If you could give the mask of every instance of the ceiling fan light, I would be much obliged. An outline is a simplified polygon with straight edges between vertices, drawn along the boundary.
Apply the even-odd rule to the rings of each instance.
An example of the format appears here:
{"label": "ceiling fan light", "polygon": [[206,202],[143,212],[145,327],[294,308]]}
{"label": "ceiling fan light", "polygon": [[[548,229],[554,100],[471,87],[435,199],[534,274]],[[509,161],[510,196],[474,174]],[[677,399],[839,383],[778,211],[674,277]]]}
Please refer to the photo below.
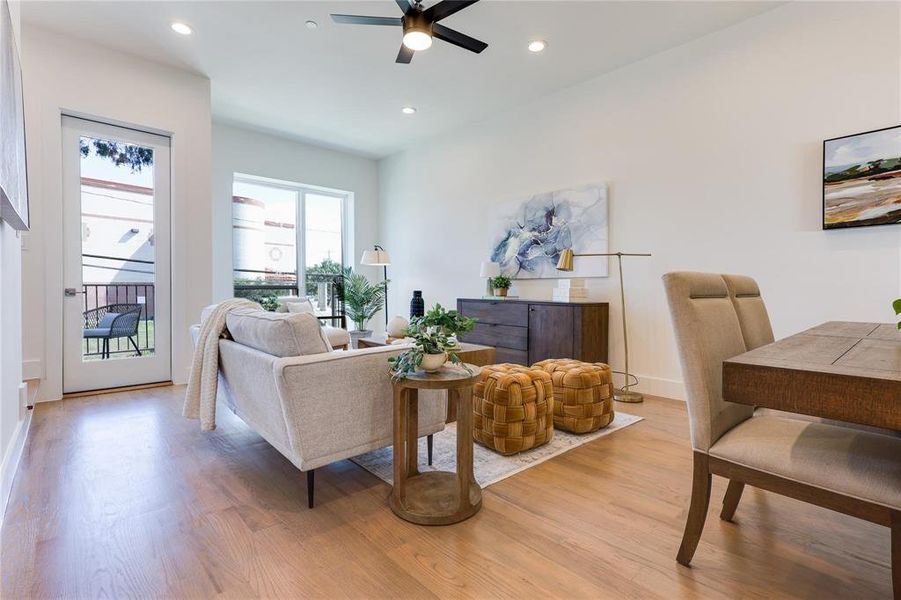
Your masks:
{"label": "ceiling fan light", "polygon": [[432,38],[428,33],[417,30],[408,30],[403,37],[403,45],[411,50],[420,51],[427,49],[432,45]]}
{"label": "ceiling fan light", "polygon": [[541,52],[547,47],[547,43],[543,40],[532,40],[528,45],[528,49],[530,52],[537,53]]}

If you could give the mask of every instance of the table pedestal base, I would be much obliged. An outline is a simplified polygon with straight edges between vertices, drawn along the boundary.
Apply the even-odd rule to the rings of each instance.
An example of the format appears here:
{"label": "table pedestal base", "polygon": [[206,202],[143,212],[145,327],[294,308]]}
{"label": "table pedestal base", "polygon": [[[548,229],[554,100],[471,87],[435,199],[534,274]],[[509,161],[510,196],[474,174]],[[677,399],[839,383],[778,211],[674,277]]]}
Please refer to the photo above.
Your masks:
{"label": "table pedestal base", "polygon": [[404,500],[399,499],[396,487],[389,496],[389,506],[396,515],[405,520],[422,525],[445,525],[460,522],[469,518],[481,509],[482,494],[479,485],[473,481],[470,485],[468,502],[461,502],[459,496],[460,484],[456,473],[441,471],[432,471],[418,474],[405,480]]}

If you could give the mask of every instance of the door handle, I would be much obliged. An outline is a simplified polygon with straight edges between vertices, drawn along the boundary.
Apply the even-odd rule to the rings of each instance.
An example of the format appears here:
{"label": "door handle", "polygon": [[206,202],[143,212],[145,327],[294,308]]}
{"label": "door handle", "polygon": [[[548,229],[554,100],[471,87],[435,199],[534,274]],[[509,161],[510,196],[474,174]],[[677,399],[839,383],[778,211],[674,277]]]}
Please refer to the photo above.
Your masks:
{"label": "door handle", "polygon": [[76,288],[65,288],[64,293],[65,297],[74,297],[79,294],[84,294],[84,292],[82,291],[77,291]]}

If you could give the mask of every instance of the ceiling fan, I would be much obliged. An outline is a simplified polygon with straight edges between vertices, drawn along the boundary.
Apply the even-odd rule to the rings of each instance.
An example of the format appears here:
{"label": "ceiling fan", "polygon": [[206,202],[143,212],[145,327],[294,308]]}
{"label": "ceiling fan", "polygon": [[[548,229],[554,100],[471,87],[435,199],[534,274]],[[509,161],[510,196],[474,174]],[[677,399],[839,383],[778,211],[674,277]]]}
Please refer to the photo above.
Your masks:
{"label": "ceiling fan", "polygon": [[424,50],[431,46],[433,37],[476,53],[482,52],[488,44],[442,25],[437,22],[473,4],[479,0],[443,0],[433,6],[424,9],[420,0],[394,0],[404,13],[402,17],[390,17],[330,14],[335,23],[349,24],[399,26],[403,26],[403,41],[396,59],[397,63],[410,64],[415,51]]}

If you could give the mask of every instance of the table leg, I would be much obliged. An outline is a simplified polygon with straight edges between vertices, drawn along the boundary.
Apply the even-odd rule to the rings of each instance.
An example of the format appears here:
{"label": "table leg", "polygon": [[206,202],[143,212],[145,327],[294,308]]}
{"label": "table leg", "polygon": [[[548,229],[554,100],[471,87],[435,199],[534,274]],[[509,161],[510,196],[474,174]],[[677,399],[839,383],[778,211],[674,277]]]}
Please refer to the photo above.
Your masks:
{"label": "table leg", "polygon": [[392,493],[399,504],[403,505],[405,501],[405,482],[406,478],[404,437],[406,430],[406,390],[398,386],[394,386],[394,407],[393,430],[394,434],[393,457],[394,485]]}
{"label": "table leg", "polygon": [[413,477],[419,473],[418,468],[418,390],[414,388],[405,389],[407,401],[407,406],[406,427],[407,425],[406,440],[407,447],[406,454],[406,477]]}
{"label": "table leg", "polygon": [[449,391],[449,399],[456,399],[457,411],[457,475],[459,484],[460,502],[460,510],[471,508],[470,489],[473,478],[473,450],[472,427],[472,387],[466,387]]}

